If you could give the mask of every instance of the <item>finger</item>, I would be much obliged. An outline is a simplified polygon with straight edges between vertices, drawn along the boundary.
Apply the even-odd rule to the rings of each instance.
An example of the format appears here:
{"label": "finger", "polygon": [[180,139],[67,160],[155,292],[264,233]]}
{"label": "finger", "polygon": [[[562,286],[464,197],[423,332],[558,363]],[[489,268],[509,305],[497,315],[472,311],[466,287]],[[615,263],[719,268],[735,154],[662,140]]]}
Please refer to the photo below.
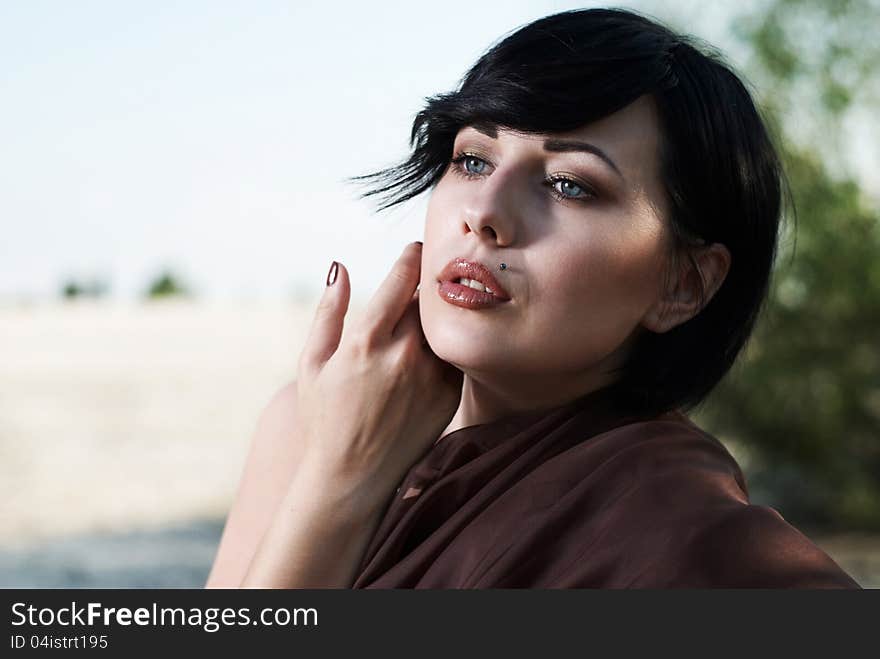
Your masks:
{"label": "finger", "polygon": [[334,269],[332,265],[327,277],[332,283],[326,285],[319,303],[303,350],[300,357],[300,368],[304,367],[314,372],[320,369],[323,365],[335,352],[338,347],[343,329],[345,315],[348,309],[350,297],[350,282],[348,272],[344,265],[338,262],[333,282]]}
{"label": "finger", "polygon": [[407,245],[387,276],[371,299],[362,319],[366,326],[379,335],[390,336],[404,313],[419,283],[421,268],[421,242],[415,242]]}
{"label": "finger", "polygon": [[418,297],[419,293],[418,288],[411,298],[400,320],[392,332],[392,336],[395,340],[399,337],[417,339],[424,342],[424,338],[423,333],[420,316],[419,301]]}

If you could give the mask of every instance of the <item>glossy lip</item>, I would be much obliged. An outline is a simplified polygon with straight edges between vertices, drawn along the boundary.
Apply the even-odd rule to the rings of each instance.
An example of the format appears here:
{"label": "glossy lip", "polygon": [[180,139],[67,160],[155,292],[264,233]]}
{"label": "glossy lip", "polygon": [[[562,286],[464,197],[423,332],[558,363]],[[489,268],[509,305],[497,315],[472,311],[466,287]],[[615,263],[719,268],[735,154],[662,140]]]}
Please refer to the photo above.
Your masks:
{"label": "glossy lip", "polygon": [[453,305],[470,309],[481,309],[503,305],[505,301],[491,294],[449,281],[441,281],[438,286],[438,294],[444,301]]}
{"label": "glossy lip", "polygon": [[[499,302],[510,300],[510,296],[493,275],[489,269],[481,263],[474,261],[469,261],[461,256],[451,260],[444,268],[440,274],[438,280],[442,287],[448,284],[455,287],[475,292],[490,300],[494,299]],[[490,294],[455,283],[454,280],[462,277],[478,281],[494,292]]]}

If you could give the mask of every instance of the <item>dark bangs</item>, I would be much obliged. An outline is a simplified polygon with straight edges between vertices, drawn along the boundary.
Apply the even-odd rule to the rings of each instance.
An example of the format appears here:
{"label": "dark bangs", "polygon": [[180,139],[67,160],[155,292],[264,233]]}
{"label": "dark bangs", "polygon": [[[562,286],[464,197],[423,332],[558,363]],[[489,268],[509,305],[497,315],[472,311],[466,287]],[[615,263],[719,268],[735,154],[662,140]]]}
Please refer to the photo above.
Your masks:
{"label": "dark bangs", "polygon": [[672,42],[664,32],[646,33],[643,26],[619,19],[619,11],[593,10],[587,12],[566,12],[541,19],[505,38],[483,55],[464,77],[457,90],[427,98],[425,107],[415,117],[410,138],[412,154],[404,163],[385,170],[351,179],[375,184],[363,196],[380,195],[380,211],[405,201],[433,187],[439,179],[451,158],[455,135],[464,126],[503,127],[527,133],[545,133],[572,130],[622,109],[643,95],[674,81],[669,61]]}

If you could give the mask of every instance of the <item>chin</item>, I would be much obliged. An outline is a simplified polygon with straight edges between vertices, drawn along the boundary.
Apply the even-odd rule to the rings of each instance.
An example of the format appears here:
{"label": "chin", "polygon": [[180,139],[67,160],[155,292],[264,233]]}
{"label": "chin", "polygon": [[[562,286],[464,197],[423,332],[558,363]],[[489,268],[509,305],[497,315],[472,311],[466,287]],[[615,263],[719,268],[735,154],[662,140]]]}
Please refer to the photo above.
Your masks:
{"label": "chin", "polygon": [[423,317],[423,332],[431,349],[437,357],[453,365],[463,372],[475,371],[492,372],[503,370],[510,361],[510,352],[496,340],[479,340],[480,337],[464,336],[461,327],[447,322],[427,322]]}

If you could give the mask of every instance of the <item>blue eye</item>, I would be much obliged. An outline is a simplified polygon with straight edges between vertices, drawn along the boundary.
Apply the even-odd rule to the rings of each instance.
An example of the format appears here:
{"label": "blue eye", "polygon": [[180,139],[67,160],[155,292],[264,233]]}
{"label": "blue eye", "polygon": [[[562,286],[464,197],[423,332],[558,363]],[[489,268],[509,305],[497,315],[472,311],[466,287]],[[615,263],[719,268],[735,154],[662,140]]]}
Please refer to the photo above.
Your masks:
{"label": "blue eye", "polygon": [[575,198],[579,196],[579,193],[584,191],[581,187],[572,181],[565,179],[559,179],[554,182],[554,186],[561,184],[561,188],[556,188],[561,194]]}
{"label": "blue eye", "polygon": [[482,178],[489,175],[488,169],[490,165],[487,161],[471,153],[461,152],[451,160],[453,172],[468,179],[475,179]]}
{"label": "blue eye", "polygon": [[[466,156],[464,160],[464,166],[466,170],[470,173],[475,174],[481,174],[485,168],[486,164],[484,161],[474,156]],[[471,166],[472,164],[476,166],[473,169]]]}
{"label": "blue eye", "polygon": [[484,174],[488,163],[480,157],[467,153],[461,153],[454,157],[451,161],[453,167],[456,172],[467,178],[476,178]]}
{"label": "blue eye", "polygon": [[561,176],[549,177],[545,182],[550,188],[554,196],[561,201],[588,201],[596,198],[596,193],[590,190],[570,179]]}

